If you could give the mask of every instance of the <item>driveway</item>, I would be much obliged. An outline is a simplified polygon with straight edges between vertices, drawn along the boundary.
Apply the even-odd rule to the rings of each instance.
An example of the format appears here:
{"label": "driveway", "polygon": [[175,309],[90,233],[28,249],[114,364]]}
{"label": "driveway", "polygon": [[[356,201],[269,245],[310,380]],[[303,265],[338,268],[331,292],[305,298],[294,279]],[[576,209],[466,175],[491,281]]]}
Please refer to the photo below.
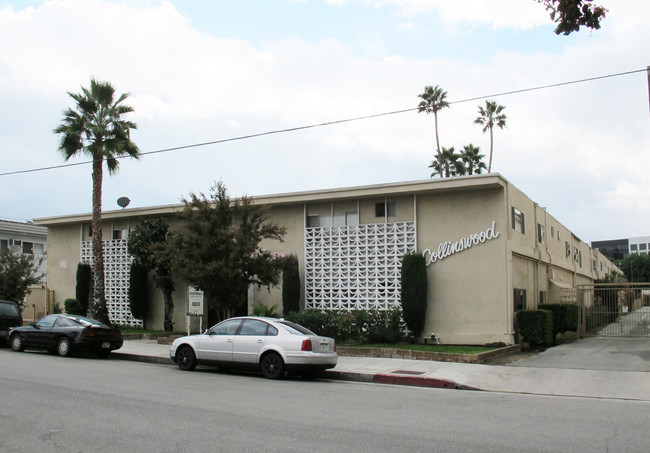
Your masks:
{"label": "driveway", "polygon": [[591,370],[628,371],[650,372],[650,337],[592,337],[550,348],[545,351],[534,356],[510,363],[509,366],[525,367]]}

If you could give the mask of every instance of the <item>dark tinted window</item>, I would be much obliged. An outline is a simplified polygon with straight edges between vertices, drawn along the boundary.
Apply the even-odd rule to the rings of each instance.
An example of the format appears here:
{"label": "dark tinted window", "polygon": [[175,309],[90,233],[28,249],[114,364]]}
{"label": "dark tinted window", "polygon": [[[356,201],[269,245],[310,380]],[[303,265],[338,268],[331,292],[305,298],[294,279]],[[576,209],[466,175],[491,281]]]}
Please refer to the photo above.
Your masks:
{"label": "dark tinted window", "polygon": [[286,321],[282,320],[284,321],[279,321],[280,324],[287,328],[288,331],[292,333],[298,333],[306,335],[316,335],[316,334],[302,326],[289,321]]}
{"label": "dark tinted window", "polygon": [[251,319],[246,319],[243,324],[239,333],[239,335],[266,335],[268,326],[268,324],[262,321]]}
{"label": "dark tinted window", "polygon": [[40,327],[51,327],[57,319],[58,315],[48,315],[38,321],[37,324]]}
{"label": "dark tinted window", "polygon": [[16,317],[20,316],[20,312],[16,304],[7,302],[0,302],[0,315],[7,316]]}
{"label": "dark tinted window", "polygon": [[79,326],[79,323],[78,323],[71,319],[62,316],[57,319],[54,325],[58,327],[71,326]]}

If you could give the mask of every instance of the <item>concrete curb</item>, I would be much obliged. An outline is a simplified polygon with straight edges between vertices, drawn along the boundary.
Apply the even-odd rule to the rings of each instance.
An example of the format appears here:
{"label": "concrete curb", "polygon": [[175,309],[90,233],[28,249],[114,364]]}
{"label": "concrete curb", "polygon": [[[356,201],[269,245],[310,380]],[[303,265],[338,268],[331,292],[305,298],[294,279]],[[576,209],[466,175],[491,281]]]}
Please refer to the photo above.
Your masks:
{"label": "concrete curb", "polygon": [[111,353],[111,357],[116,359],[130,361],[158,364],[167,365],[174,365],[174,362],[168,357],[147,356],[143,355],[124,353],[116,352]]}

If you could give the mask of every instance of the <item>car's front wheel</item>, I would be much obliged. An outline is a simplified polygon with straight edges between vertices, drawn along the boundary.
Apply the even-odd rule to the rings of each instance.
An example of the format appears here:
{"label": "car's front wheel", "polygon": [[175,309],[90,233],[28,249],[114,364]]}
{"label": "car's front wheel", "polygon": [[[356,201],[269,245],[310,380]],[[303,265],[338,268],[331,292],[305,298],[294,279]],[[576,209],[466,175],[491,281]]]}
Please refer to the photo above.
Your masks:
{"label": "car's front wheel", "polygon": [[177,350],[176,355],[176,359],[178,366],[181,370],[188,371],[194,370],[197,365],[197,361],[196,356],[193,350],[190,346],[182,346]]}
{"label": "car's front wheel", "polygon": [[271,352],[264,355],[260,363],[260,368],[265,377],[272,379],[276,379],[280,378],[284,376],[285,370],[284,363],[280,355],[274,352]]}
{"label": "car's front wheel", "polygon": [[58,340],[57,344],[56,349],[57,354],[62,357],[67,357],[70,355],[71,351],[71,346],[69,338],[65,337],[63,337]]}
{"label": "car's front wheel", "polygon": [[22,337],[18,334],[13,334],[10,339],[10,345],[13,351],[20,352],[24,351],[25,347]]}

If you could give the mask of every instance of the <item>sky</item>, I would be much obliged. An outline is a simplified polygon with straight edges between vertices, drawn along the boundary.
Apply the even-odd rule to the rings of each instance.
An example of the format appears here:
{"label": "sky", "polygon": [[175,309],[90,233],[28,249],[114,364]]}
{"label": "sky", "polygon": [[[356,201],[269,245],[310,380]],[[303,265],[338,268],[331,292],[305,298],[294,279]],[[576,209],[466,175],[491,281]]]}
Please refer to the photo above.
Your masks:
{"label": "sky", "polygon": [[[131,201],[130,208],[174,204],[191,193],[208,193],[215,182],[223,181],[232,197],[261,195],[429,179],[436,145],[433,116],[417,112],[418,96],[427,85],[443,87],[451,106],[439,113],[440,146],[460,148],[471,143],[489,154],[490,138],[473,121],[488,98],[506,107],[507,127],[494,132],[493,171],[501,174],[585,242],[650,235],[650,115],[647,67],[650,63],[650,3],[646,0],[599,0],[609,10],[601,28],[557,37],[547,11],[534,0],[221,0],[92,0],[0,1],[0,219],[20,221],[91,212],[91,168],[86,157],[72,158],[66,168],[54,130],[61,122],[64,110],[75,105],[67,92],[78,92],[93,78],[111,82],[118,94],[130,93],[126,103],[135,109],[127,118],[138,124],[131,137],[144,155],[139,160],[123,159],[118,174],[103,177],[103,210],[119,209],[115,200],[126,195]],[[264,134],[294,128],[291,132]]]}

